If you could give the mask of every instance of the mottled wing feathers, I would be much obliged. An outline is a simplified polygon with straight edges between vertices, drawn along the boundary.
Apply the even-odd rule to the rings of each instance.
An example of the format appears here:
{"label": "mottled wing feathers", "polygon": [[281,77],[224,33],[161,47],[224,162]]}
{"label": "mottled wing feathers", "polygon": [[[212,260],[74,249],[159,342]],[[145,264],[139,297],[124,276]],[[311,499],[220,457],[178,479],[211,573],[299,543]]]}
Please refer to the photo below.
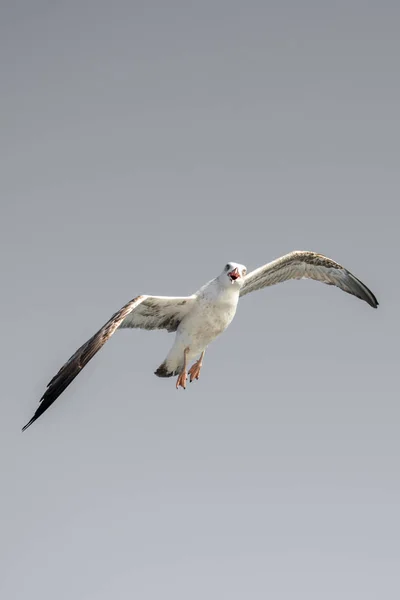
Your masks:
{"label": "mottled wing feathers", "polygon": [[[146,329],[166,329],[174,332],[193,301],[193,297],[185,298],[174,298],[156,297],[143,295],[135,298],[126,304],[109,319],[106,324],[78,349],[50,381],[37,409],[30,421],[23,427],[22,432],[26,429],[46,411],[51,405],[70,384],[86,365],[114,333],[120,327],[134,327]],[[137,317],[134,313],[139,310]]]}
{"label": "mottled wing feathers", "polygon": [[138,328],[151,330],[158,329],[165,329],[170,332],[175,332],[182,319],[190,309],[195,299],[195,296],[187,297],[175,297],[147,296],[136,310],[131,312],[125,317],[120,326],[122,328]]}
{"label": "mottled wing feathers", "polygon": [[338,263],[322,255],[306,251],[294,251],[251,272],[246,276],[240,295],[245,295],[253,291],[291,279],[313,279],[330,285],[334,285],[346,292],[366,301],[371,306],[377,309],[378,301],[374,295],[359,279]]}

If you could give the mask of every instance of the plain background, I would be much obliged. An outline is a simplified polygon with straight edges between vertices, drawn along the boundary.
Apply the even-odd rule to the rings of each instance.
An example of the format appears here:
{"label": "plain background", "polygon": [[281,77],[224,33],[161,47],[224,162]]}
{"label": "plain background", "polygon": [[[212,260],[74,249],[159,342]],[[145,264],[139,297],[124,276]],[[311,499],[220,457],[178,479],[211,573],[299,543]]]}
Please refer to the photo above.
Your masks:
{"label": "plain background", "polygon": [[[400,82],[399,2],[384,1],[162,1],[17,0],[2,3],[0,23],[0,153],[2,316],[0,348],[2,361],[0,439],[1,490],[0,595],[6,600],[215,599],[397,600],[400,596],[398,309]],[[49,379],[76,348],[130,298],[138,294],[186,295],[217,275],[229,259],[252,269],[294,249],[316,250],[342,263],[374,290],[381,304],[377,311],[337,289],[309,281],[289,282],[243,298],[233,325],[208,349],[200,381],[177,393],[174,381],[153,376],[174,338],[165,332],[119,331],[46,414],[23,435],[19,430],[33,413]]]}

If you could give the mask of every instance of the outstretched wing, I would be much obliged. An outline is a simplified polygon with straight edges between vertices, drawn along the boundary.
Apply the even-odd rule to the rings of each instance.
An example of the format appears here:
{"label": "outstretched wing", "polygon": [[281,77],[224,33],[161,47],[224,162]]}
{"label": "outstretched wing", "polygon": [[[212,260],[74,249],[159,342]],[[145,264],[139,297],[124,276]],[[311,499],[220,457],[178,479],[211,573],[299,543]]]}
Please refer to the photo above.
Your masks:
{"label": "outstretched wing", "polygon": [[138,307],[128,313],[121,323],[119,328],[137,328],[149,330],[161,329],[165,329],[170,332],[175,332],[182,319],[190,309],[196,296],[184,297],[141,296],[144,299]]}
{"label": "outstretched wing", "polygon": [[122,327],[139,328],[150,330],[155,329],[165,329],[170,332],[175,331],[182,319],[187,313],[195,300],[195,296],[178,298],[141,295],[133,299],[126,304],[107,321],[104,326],[77,350],[50,381],[37,409],[30,421],[23,427],[22,432],[26,429],[46,411],[51,405],[69,385],[118,328]]}
{"label": "outstretched wing", "polygon": [[356,277],[341,265],[322,255],[307,251],[294,251],[251,272],[245,277],[244,284],[240,292],[241,297],[253,291],[291,279],[313,279],[330,285],[334,285],[346,292],[366,301],[372,308],[377,308],[378,302],[373,293]]}

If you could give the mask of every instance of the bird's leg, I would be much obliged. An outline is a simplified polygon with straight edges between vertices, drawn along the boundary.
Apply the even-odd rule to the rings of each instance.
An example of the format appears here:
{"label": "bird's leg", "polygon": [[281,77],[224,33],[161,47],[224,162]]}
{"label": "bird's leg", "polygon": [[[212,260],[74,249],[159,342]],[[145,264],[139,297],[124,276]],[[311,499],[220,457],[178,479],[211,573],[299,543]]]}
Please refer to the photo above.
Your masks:
{"label": "bird's leg", "polygon": [[176,389],[179,389],[179,387],[183,387],[183,389],[186,389],[187,373],[187,355],[189,351],[189,347],[186,347],[184,351],[184,364],[182,370],[177,379],[176,385]]}
{"label": "bird's leg", "polygon": [[202,363],[205,351],[204,350],[201,354],[199,359],[192,366],[189,371],[190,378],[190,382],[191,382],[195,379],[199,380],[200,370],[201,372]]}

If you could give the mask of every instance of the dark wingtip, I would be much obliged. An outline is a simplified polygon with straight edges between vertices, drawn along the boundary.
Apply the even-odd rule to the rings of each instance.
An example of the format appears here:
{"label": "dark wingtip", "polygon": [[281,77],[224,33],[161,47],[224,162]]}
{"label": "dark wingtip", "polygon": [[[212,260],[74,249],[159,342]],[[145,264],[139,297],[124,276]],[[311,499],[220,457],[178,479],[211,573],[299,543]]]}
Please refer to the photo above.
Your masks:
{"label": "dark wingtip", "polygon": [[359,279],[352,274],[349,274],[355,283],[358,289],[354,290],[356,295],[361,299],[367,302],[371,307],[376,309],[378,307],[379,303],[376,297],[372,291]]}
{"label": "dark wingtip", "polygon": [[369,290],[368,291],[370,292],[371,296],[371,300],[369,303],[372,308],[377,309],[379,305],[379,303],[375,295]]}
{"label": "dark wingtip", "polygon": [[370,297],[370,303],[369,301],[370,306],[376,309],[379,305],[378,299],[376,297],[373,293],[369,288],[366,288],[369,293]]}
{"label": "dark wingtip", "polygon": [[32,417],[30,421],[23,427],[21,431],[23,432],[28,428],[36,421],[37,417]]}
{"label": "dark wingtip", "polygon": [[377,309],[379,305],[379,303],[377,299],[374,295],[370,290],[367,291],[371,294],[364,298],[363,298],[372,308]]}
{"label": "dark wingtip", "polygon": [[45,405],[41,402],[45,399],[45,395],[40,399],[40,403],[38,407],[32,417],[26,424],[22,429],[22,433],[23,432],[28,428],[45,412],[47,408],[51,405],[55,398]]}

